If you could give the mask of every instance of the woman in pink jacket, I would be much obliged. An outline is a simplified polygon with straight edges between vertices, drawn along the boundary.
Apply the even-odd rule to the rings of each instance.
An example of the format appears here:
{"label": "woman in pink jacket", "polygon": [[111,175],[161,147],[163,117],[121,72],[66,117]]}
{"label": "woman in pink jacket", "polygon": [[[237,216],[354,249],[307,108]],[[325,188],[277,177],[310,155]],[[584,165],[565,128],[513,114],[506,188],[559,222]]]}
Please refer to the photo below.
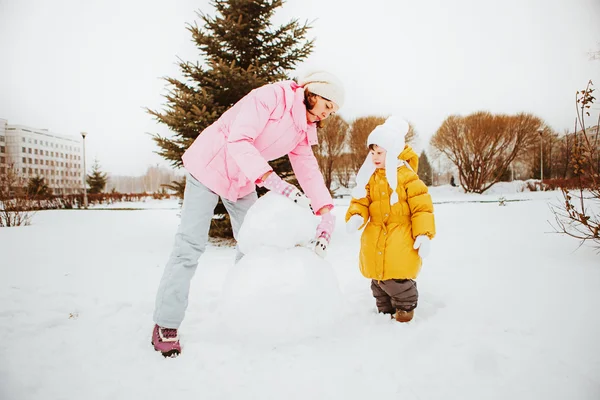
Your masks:
{"label": "woman in pink jacket", "polygon": [[[180,222],[172,253],[163,273],[156,299],[152,340],[153,347],[165,356],[175,356],[182,352],[177,333],[187,308],[190,283],[207,242],[210,224],[219,196],[229,213],[235,238],[249,208],[257,200],[256,185],[263,186],[305,206],[311,205],[322,218],[316,232],[315,251],[323,257],[335,223],[331,210],[333,202],[310,146],[317,144],[317,126],[332,113],[341,108],[344,98],[344,90],[338,79],[330,73],[321,71],[310,74],[298,82],[286,81],[266,85],[252,91],[228,110],[214,123],[205,129],[183,155],[182,160],[187,173],[185,193]],[[284,181],[274,173],[268,162],[288,154],[296,176],[307,197],[294,186]]]}

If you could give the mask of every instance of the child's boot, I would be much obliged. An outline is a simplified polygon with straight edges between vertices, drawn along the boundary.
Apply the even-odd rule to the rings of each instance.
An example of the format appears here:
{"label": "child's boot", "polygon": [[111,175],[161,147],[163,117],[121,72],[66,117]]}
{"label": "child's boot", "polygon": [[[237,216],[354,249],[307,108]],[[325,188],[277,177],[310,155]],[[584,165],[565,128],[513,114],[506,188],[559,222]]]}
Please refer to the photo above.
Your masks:
{"label": "child's boot", "polygon": [[414,315],[414,309],[410,311],[406,311],[399,309],[397,309],[395,314],[394,315],[394,319],[395,317],[396,321],[404,323],[412,320]]}
{"label": "child's boot", "polygon": [[181,353],[181,347],[179,342],[178,333],[178,329],[166,328],[155,325],[152,336],[152,344],[155,350],[161,352],[164,357],[175,357]]}

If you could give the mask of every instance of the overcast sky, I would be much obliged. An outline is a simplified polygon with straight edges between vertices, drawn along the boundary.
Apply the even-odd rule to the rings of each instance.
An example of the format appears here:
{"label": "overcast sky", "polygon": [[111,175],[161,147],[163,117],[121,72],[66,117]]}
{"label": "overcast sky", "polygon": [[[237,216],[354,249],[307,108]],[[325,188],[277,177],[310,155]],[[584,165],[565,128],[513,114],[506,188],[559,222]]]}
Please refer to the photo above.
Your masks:
{"label": "overcast sky", "polygon": [[[410,120],[425,143],[448,115],[486,110],[495,113],[531,112],[542,118],[559,133],[572,128],[575,115],[574,96],[591,78],[600,87],[600,61],[590,61],[589,52],[600,50],[600,0],[521,0],[489,1],[475,0],[435,1],[375,0],[358,2],[335,0],[289,0],[275,17],[279,24],[291,18],[312,21],[311,37],[317,38],[315,52],[293,72],[297,75],[311,69],[327,69],[339,75],[347,89],[347,101],[340,114],[349,121],[359,116],[399,114]],[[201,60],[185,24],[198,20],[195,10],[213,13],[208,1],[108,0],[0,0],[0,118],[8,119],[9,124],[27,125],[67,135],[79,135],[80,130],[89,132],[86,142],[88,160],[97,158],[105,171],[115,174],[142,174],[149,165],[166,163],[154,153],[157,149],[148,133],[168,134],[167,129],[155,123],[143,108],[161,109],[164,103],[165,85],[162,76],[178,77],[177,57],[187,60]]]}

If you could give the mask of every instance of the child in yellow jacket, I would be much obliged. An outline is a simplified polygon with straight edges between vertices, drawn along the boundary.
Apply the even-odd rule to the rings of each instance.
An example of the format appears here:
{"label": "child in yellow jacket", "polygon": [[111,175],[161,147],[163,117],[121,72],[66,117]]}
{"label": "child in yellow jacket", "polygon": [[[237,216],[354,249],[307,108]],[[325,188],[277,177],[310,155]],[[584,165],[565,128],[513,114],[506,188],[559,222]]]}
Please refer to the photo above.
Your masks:
{"label": "child in yellow jacket", "polygon": [[429,253],[430,240],[435,236],[435,226],[432,201],[427,188],[417,175],[418,155],[403,141],[409,127],[407,122],[397,117],[389,117],[384,124],[378,126],[372,131],[367,140],[370,151],[356,178],[356,187],[352,193],[353,197],[346,214],[347,230],[351,232],[365,228],[362,234],[359,260],[361,273],[367,278],[371,279],[371,287],[379,312],[392,315],[398,322],[408,322],[413,318],[418,299],[416,280],[422,264],[422,259]]}

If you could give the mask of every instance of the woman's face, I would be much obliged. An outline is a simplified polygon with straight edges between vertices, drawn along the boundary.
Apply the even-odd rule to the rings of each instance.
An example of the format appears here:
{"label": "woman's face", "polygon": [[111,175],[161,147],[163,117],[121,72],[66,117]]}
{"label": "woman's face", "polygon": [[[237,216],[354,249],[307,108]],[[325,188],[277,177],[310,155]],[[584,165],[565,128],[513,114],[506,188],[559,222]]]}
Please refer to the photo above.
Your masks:
{"label": "woman's face", "polygon": [[373,145],[373,149],[370,150],[370,152],[371,158],[377,169],[378,168],[385,168],[385,163],[386,153],[387,153],[385,149],[377,145]]}
{"label": "woman's face", "polygon": [[329,115],[337,111],[339,108],[334,102],[317,95],[314,97],[316,101],[314,107],[306,112],[308,122],[313,123],[326,119]]}

